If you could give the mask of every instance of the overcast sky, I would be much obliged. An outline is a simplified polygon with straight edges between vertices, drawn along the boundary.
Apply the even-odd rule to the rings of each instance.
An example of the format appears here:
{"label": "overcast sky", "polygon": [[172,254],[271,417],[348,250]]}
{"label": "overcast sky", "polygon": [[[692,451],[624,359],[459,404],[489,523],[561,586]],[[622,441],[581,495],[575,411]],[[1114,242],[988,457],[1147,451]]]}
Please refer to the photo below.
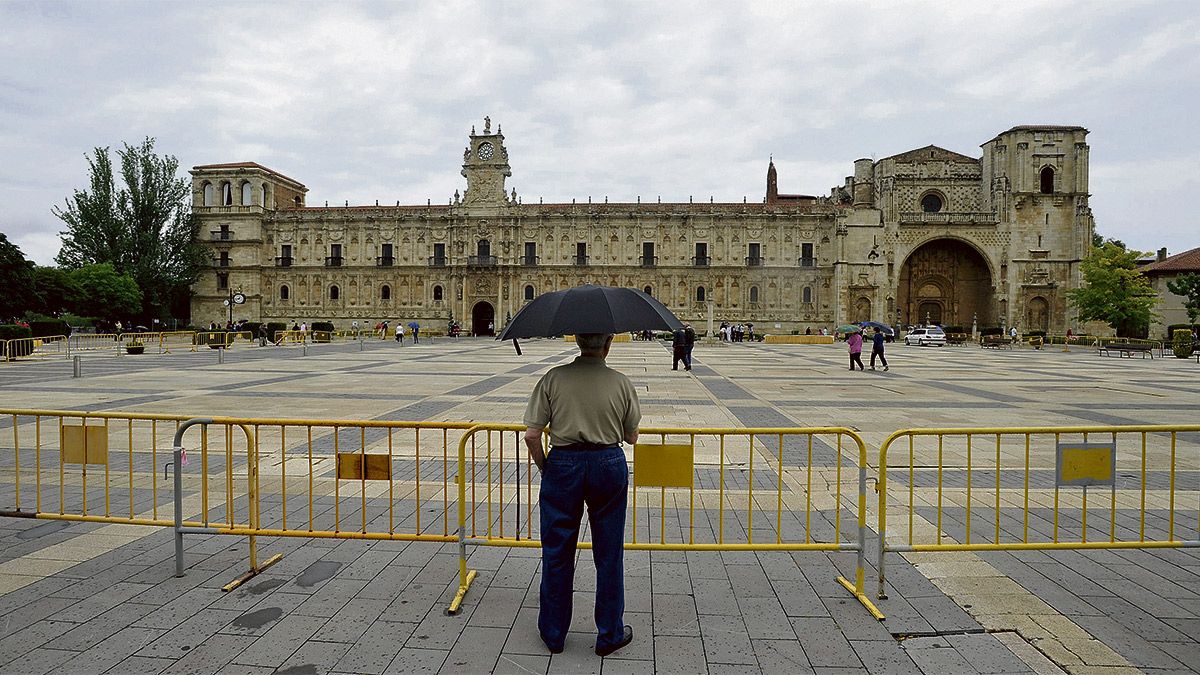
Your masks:
{"label": "overcast sky", "polygon": [[1092,206],[1099,232],[1146,251],[1166,246],[1172,254],[1200,245],[1197,102],[1200,98],[1200,2],[968,2],[716,3],[516,2],[334,3],[0,2],[0,229],[37,263],[52,263],[63,225],[50,210],[87,182],[85,155],[93,148],[156,137],[158,152],[178,156],[181,166],[255,160],[309,186],[308,204],[443,203],[466,182],[458,173],[468,133],[487,114],[504,129],[515,186],[524,201],[624,200],[762,200],[768,156],[775,155],[781,191],[823,195],[849,175],[856,157],[881,157],[932,144],[978,158],[981,144],[1016,124],[1073,124],[1090,129]]}

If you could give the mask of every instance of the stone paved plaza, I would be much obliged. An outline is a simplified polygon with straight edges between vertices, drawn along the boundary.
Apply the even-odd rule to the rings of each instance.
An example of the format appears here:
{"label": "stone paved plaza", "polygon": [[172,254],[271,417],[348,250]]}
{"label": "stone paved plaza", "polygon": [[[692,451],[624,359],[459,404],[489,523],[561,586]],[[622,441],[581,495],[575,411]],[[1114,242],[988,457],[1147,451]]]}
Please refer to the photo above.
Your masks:
{"label": "stone paved plaza", "polygon": [[[52,673],[716,672],[823,673],[1185,673],[1200,670],[1200,552],[1196,549],[889,553],[885,622],[876,621],[835,581],[838,574],[854,578],[852,552],[776,552],[632,551],[627,554],[627,620],[635,629],[635,643],[603,660],[592,653],[594,572],[587,551],[580,554],[573,631],[562,655],[548,655],[536,631],[540,554],[536,548],[473,547],[470,565],[480,572],[458,616],[444,613],[457,587],[456,544],[292,538],[260,539],[260,557],[283,552],[283,560],[232,593],[220,588],[245,570],[247,547],[242,537],[187,535],[187,576],[174,578],[172,532],[165,528],[0,517],[0,673]],[[875,473],[880,443],[894,430],[909,427],[1197,423],[1200,406],[1196,360],[1105,358],[1090,350],[889,347],[890,372],[849,373],[842,345],[699,345],[693,372],[671,372],[668,347],[640,342],[615,344],[609,363],[632,377],[642,402],[644,426],[845,426],[857,429],[868,445],[870,474]],[[0,407],[331,419],[519,422],[527,393],[541,373],[577,353],[562,341],[529,341],[517,357],[510,342],[439,339],[401,347],[388,340],[309,347],[234,348],[220,365],[214,352],[84,358],[81,380],[65,360],[0,364]],[[1179,436],[1177,471],[1177,539],[1196,540],[1200,448],[1193,434]],[[0,510],[13,508],[12,419],[0,420]],[[1151,469],[1151,532],[1163,529],[1164,472],[1158,464]],[[967,521],[960,493],[948,496],[943,530],[961,541]],[[928,472],[913,474],[922,496],[915,519],[919,531],[933,520]],[[1048,493],[1040,483],[1033,530],[1045,531]],[[1007,504],[995,526],[1009,533],[1021,520]],[[902,498],[909,480],[892,459],[889,475]],[[858,455],[843,447],[844,470],[853,477]],[[868,594],[874,598],[874,566],[867,569]],[[1124,501],[1117,524],[1130,526]],[[1122,475],[1138,468],[1121,456]],[[147,461],[138,471],[162,474]],[[872,490],[869,524],[877,522]],[[868,563],[878,547],[868,540]],[[947,473],[948,487],[963,483]]]}

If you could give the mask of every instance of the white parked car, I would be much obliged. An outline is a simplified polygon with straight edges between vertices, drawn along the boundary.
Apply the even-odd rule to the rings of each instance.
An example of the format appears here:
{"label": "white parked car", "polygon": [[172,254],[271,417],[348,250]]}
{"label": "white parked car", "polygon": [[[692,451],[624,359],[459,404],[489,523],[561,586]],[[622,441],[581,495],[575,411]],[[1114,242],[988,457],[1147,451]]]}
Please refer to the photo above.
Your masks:
{"label": "white parked car", "polygon": [[938,327],[929,327],[927,328],[914,328],[905,336],[904,341],[906,345],[916,344],[920,346],[945,346],[947,343],[945,331]]}

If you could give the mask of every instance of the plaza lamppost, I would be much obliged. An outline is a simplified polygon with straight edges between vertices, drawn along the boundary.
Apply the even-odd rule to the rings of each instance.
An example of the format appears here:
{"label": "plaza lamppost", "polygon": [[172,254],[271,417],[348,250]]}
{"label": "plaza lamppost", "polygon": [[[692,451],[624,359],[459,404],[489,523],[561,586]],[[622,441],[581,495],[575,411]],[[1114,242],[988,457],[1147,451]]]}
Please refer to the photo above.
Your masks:
{"label": "plaza lamppost", "polygon": [[227,326],[232,325],[233,311],[234,306],[244,304],[246,299],[240,287],[235,291],[230,287],[228,297],[222,303],[228,308],[228,319]]}

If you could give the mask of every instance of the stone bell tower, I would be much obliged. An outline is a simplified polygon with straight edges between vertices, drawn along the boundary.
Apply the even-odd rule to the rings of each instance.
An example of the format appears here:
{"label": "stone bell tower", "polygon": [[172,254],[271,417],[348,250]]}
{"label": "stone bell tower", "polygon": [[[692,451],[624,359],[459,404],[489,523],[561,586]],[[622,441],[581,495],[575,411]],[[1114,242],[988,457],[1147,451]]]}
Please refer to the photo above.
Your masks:
{"label": "stone bell tower", "polygon": [[498,206],[507,204],[511,201],[505,190],[505,178],[512,176],[508,161],[508,154],[503,142],[504,138],[498,124],[495,132],[492,131],[490,117],[484,117],[483,133],[476,133],[476,128],[472,127],[468,147],[464,150],[462,174],[467,180],[467,190],[462,203],[468,206]]}

